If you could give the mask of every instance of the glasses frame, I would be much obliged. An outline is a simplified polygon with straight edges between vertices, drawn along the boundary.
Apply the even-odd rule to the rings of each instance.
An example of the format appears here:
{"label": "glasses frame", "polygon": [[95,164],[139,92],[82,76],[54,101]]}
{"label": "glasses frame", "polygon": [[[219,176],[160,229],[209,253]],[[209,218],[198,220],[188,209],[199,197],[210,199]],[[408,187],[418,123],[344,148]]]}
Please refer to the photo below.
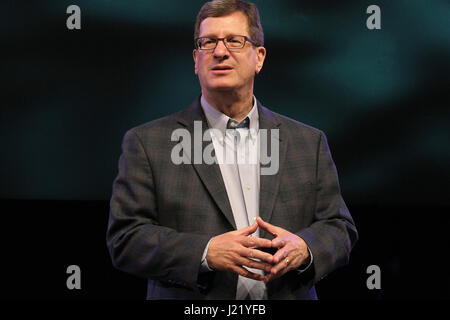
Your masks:
{"label": "glasses frame", "polygon": [[[216,49],[219,42],[219,40],[223,42],[225,47],[229,50],[238,50],[244,48],[246,44],[247,41],[256,47],[258,46],[256,42],[250,38],[246,36],[242,35],[229,35],[229,36],[221,38],[209,37],[198,37],[194,39],[195,48],[199,50],[211,51]],[[231,48],[229,48],[225,40],[226,39],[235,36],[244,37],[244,42],[242,46],[242,47],[235,48],[237,47]],[[217,40],[214,48],[210,48],[204,49],[206,48],[201,48],[198,44],[198,39],[208,38]]]}

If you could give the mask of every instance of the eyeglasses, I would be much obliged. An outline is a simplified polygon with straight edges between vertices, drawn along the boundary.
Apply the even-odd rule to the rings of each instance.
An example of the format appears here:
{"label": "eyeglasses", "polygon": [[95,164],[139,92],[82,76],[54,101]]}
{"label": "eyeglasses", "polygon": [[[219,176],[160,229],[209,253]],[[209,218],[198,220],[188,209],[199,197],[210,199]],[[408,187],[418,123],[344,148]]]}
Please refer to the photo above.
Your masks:
{"label": "eyeglasses", "polygon": [[219,41],[223,41],[226,48],[231,50],[236,49],[240,49],[244,47],[247,41],[256,46],[257,46],[256,42],[246,36],[236,35],[230,35],[230,36],[223,38],[204,37],[200,37],[195,39],[195,45],[197,49],[202,50],[213,50],[216,48]]}

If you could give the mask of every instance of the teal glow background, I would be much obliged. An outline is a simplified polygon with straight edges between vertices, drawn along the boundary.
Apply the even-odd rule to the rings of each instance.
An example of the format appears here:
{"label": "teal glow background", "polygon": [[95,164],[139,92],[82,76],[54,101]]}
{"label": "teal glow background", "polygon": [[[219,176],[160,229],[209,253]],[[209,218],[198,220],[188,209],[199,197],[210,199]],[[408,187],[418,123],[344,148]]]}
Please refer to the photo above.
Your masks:
{"label": "teal glow background", "polygon": [[[259,6],[266,37],[267,59],[262,73],[256,81],[255,94],[263,103],[275,111],[326,131],[339,173],[344,195],[348,201],[360,203],[418,203],[449,204],[449,100],[450,6],[448,1],[347,1],[343,3],[328,1],[254,1]],[[193,71],[192,48],[193,23],[202,1],[75,1],[82,11],[82,30],[68,32],[66,25],[68,1],[23,2],[3,1],[0,21],[3,57],[1,71],[3,80],[0,130],[2,145],[0,194],[4,198],[74,199],[108,199],[116,172],[122,136],[128,128],[185,108],[201,91]],[[366,28],[366,9],[371,3],[381,6],[382,30],[371,31]]]}
{"label": "teal glow background", "polygon": [[[194,21],[203,1],[108,1],[104,0],[50,1],[5,1],[0,2],[0,143],[0,193],[4,231],[0,233],[2,248],[2,287],[5,297],[31,297],[37,291],[40,298],[97,298],[144,299],[146,282],[113,269],[104,243],[112,182],[116,175],[122,137],[129,128],[186,108],[200,93],[192,58]],[[450,2],[446,0],[320,1],[307,0],[255,1],[260,10],[268,54],[263,70],[256,80],[255,94],[262,103],[275,111],[323,130],[326,134],[339,174],[342,191],[361,236],[352,253],[350,265],[331,274],[318,284],[319,298],[328,299],[449,298],[450,294],[449,262],[447,258],[450,203],[450,131]],[[74,263],[82,267],[83,291],[67,291],[65,268]],[[73,3],[81,7],[82,30],[69,32],[66,27],[66,8]],[[366,8],[373,3],[381,7],[382,30],[369,31],[366,27]],[[366,268],[373,263],[382,268],[382,290],[368,291]],[[34,274],[30,293],[30,269]]]}

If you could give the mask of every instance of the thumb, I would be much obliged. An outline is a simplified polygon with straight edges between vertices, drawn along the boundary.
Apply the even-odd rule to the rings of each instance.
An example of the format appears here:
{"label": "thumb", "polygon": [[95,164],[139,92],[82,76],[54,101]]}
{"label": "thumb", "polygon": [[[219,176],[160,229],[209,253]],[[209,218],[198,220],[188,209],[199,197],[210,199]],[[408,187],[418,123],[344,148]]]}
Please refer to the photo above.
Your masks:
{"label": "thumb", "polygon": [[259,226],[264,230],[270,233],[274,236],[277,237],[278,235],[278,227],[275,226],[267,222],[266,222],[259,217],[257,217],[256,221]]}
{"label": "thumb", "polygon": [[256,231],[258,227],[258,222],[257,224],[256,221],[253,224],[247,227],[237,230],[238,234],[240,235],[247,236],[252,234]]}

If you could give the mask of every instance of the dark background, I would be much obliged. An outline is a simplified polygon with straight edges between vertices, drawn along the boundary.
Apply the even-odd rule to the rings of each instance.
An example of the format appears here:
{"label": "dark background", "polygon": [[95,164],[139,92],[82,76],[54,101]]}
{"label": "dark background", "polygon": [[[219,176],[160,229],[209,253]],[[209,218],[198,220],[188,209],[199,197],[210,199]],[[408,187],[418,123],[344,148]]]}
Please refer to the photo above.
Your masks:
{"label": "dark background", "polygon": [[[0,3],[1,76],[0,103],[0,138],[1,256],[2,298],[103,299],[145,299],[146,281],[113,269],[106,247],[105,238],[112,182],[116,174],[122,136],[129,128],[185,108],[201,93],[192,58],[194,21],[203,1],[9,1]],[[275,111],[323,130],[326,134],[339,174],[343,195],[361,233],[349,265],[336,271],[317,284],[318,294],[323,299],[450,299],[450,283],[448,253],[450,221],[449,113],[450,65],[450,2],[445,0],[425,1],[260,1],[255,1],[260,10],[268,54],[262,73],[256,78],[255,95],[265,105]],[[79,265],[82,272],[82,290],[66,289],[66,268],[72,264]],[[81,7],[81,30],[68,31],[66,9],[71,3]],[[381,30],[368,30],[366,9],[371,3],[381,7]],[[381,290],[368,290],[366,268],[374,264],[381,267]]]}

